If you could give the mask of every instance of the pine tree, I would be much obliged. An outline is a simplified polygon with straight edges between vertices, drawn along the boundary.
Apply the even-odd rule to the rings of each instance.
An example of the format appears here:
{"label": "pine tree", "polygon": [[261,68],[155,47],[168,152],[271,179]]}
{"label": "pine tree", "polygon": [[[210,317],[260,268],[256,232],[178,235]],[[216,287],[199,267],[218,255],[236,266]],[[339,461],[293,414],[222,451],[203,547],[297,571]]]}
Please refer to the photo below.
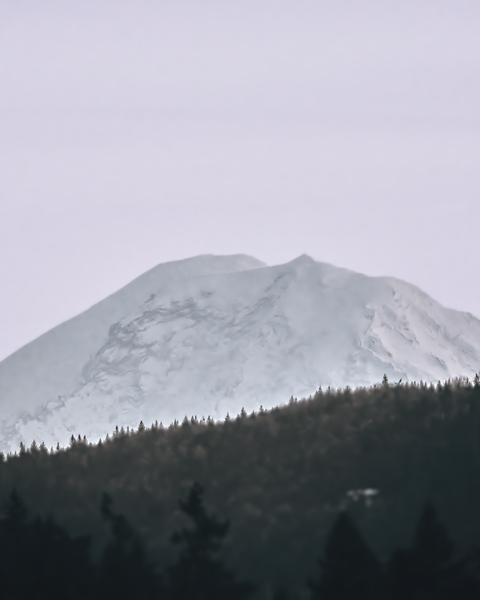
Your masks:
{"label": "pine tree", "polygon": [[255,590],[251,584],[244,582],[236,582],[233,574],[223,565],[218,556],[222,541],[228,532],[229,525],[227,521],[219,521],[215,515],[208,515],[203,505],[203,488],[196,482],[192,487],[185,502],[179,501],[180,508],[193,522],[193,529],[184,529],[173,534],[171,539],[174,544],[178,544],[182,546],[177,563],[168,568],[170,583],[170,592],[172,600],[242,600],[248,597]]}
{"label": "pine tree", "polygon": [[124,516],[113,512],[112,507],[112,498],[104,492],[101,502],[101,516],[110,525],[113,537],[106,546],[103,554],[101,566],[100,585],[101,596],[114,598],[135,597],[145,599],[158,597],[159,583],[153,565],[147,563],[143,547],[138,537]]}
{"label": "pine tree", "polygon": [[448,535],[444,525],[440,522],[432,505],[427,504],[424,509],[417,525],[412,548],[408,550],[398,550],[393,553],[388,569],[388,575],[389,585],[393,599],[414,598],[420,598],[427,600],[452,600],[478,597],[479,590],[475,582],[466,569],[468,560],[452,562],[454,545]]}
{"label": "pine tree", "polygon": [[382,385],[386,387],[387,387],[389,383],[388,378],[386,374],[384,374],[382,380]]}
{"label": "pine tree", "polygon": [[8,498],[3,505],[4,522],[5,521],[14,527],[19,527],[24,525],[28,516],[28,512],[23,502],[15,488],[14,487]]}
{"label": "pine tree", "polygon": [[28,519],[28,513],[22,500],[14,488],[3,507],[4,518],[0,520],[0,567],[1,597],[15,599],[32,598],[48,598],[52,600],[76,600],[82,598],[91,598],[94,575],[89,556],[89,537],[71,539],[67,533],[50,518],[46,520],[37,517],[32,521]]}
{"label": "pine tree", "polygon": [[22,593],[25,589],[25,581],[21,580],[24,563],[24,557],[25,547],[28,541],[27,528],[28,513],[26,508],[15,488],[14,488],[3,505],[3,518],[0,522],[0,564],[1,598],[18,598],[22,597]]}
{"label": "pine tree", "polygon": [[319,583],[308,582],[312,600],[375,600],[383,597],[383,577],[382,566],[366,544],[352,520],[346,512],[341,512],[337,518],[327,540],[323,559],[318,562],[321,568],[321,575]]}

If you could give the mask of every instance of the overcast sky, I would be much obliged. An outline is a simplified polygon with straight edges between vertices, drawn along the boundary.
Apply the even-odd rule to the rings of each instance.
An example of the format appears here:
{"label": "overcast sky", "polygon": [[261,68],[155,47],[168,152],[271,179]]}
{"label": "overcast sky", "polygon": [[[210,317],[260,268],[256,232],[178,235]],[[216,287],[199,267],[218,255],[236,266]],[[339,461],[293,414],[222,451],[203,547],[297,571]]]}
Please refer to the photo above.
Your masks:
{"label": "overcast sky", "polygon": [[416,284],[444,305],[480,315],[480,8],[478,0],[327,1],[311,0],[0,0],[0,359],[58,323],[82,311],[158,263],[206,253],[222,254],[247,253],[273,265],[291,260],[301,254],[372,275],[391,275]]}

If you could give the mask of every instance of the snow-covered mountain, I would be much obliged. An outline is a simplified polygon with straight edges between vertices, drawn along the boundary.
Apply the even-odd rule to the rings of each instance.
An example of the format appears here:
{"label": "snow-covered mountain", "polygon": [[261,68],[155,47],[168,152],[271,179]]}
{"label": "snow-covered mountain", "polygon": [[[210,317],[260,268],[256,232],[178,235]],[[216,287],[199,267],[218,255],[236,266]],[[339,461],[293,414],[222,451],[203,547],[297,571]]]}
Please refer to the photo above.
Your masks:
{"label": "snow-covered mountain", "polygon": [[65,444],[72,433],[96,441],[118,426],[137,426],[140,420],[169,422],[188,416],[223,418],[227,412],[235,416],[243,406],[247,411],[286,403],[291,395],[300,397],[313,393],[320,385],[337,387],[370,385],[381,380],[384,373],[391,379],[436,381],[459,375],[471,376],[480,369],[480,321],[471,314],[444,308],[415,286],[387,276],[374,278],[312,260],[306,254],[287,264],[271,267],[251,257],[241,256],[203,256],[159,265],[90,309],[41,336],[0,363],[0,447],[5,451],[17,449],[20,440]]}

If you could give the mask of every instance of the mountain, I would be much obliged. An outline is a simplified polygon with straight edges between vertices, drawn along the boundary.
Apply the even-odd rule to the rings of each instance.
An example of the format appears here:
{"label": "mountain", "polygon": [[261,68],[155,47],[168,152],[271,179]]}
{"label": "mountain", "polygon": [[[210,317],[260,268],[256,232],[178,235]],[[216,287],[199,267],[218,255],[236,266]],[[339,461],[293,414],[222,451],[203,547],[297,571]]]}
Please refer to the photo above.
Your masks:
{"label": "mountain", "polygon": [[356,387],[379,382],[385,372],[390,380],[438,381],[455,376],[471,376],[480,369],[480,321],[471,314],[444,308],[415,286],[393,278],[367,276],[316,261],[305,255],[283,265],[270,267],[251,257],[239,255],[226,257],[204,256],[159,265],[85,312],[41,336],[0,363],[0,446],[5,450],[17,450],[20,440],[65,444],[72,433],[96,441],[118,426],[137,426],[140,420],[169,422],[189,416],[224,418],[227,412],[235,416],[243,406],[248,412],[285,403],[290,396],[311,395],[319,386]]}

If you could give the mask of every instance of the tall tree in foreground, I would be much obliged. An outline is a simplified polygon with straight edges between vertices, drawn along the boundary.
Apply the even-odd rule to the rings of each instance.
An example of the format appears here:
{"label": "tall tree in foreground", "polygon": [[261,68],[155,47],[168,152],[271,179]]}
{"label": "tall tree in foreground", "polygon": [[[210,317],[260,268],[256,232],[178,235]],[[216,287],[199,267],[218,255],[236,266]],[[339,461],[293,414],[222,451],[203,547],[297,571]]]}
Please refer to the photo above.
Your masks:
{"label": "tall tree in foreground", "polygon": [[104,492],[101,503],[101,513],[104,520],[111,525],[112,538],[106,545],[101,562],[100,577],[100,589],[102,597],[127,598],[157,599],[159,591],[159,580],[153,566],[147,562],[141,541],[123,515],[114,513],[112,509],[112,498]]}
{"label": "tall tree in foreground", "polygon": [[21,600],[32,597],[42,600],[79,600],[93,597],[95,576],[95,571],[91,564],[89,554],[89,536],[71,538],[65,530],[50,518],[44,519],[38,517],[29,521],[27,509],[14,489],[3,506],[3,517],[0,521],[0,597],[10,600]]}
{"label": "tall tree in foreground", "polygon": [[227,569],[218,557],[221,544],[229,529],[229,523],[225,521],[219,521],[215,515],[208,515],[203,504],[203,487],[196,482],[190,490],[186,502],[179,501],[181,510],[193,521],[193,529],[184,529],[174,533],[171,539],[174,544],[179,544],[181,548],[177,563],[168,568],[170,580],[170,592],[172,600],[242,600],[248,597],[254,590],[254,586],[246,582],[237,582],[232,572]]}
{"label": "tall tree in foreground", "polygon": [[469,557],[452,562],[454,544],[450,539],[444,526],[440,521],[432,505],[427,504],[424,509],[417,525],[412,548],[408,550],[398,550],[393,553],[388,569],[389,586],[392,600],[400,600],[407,598],[426,600],[453,600],[459,598],[463,600],[476,599],[480,598],[480,589],[473,572],[469,570],[471,561]]}
{"label": "tall tree in foreground", "polygon": [[383,573],[382,566],[365,542],[354,523],[346,512],[341,512],[337,518],[327,540],[323,559],[319,561],[321,572],[319,583],[308,582],[312,600],[378,600],[384,597]]}

